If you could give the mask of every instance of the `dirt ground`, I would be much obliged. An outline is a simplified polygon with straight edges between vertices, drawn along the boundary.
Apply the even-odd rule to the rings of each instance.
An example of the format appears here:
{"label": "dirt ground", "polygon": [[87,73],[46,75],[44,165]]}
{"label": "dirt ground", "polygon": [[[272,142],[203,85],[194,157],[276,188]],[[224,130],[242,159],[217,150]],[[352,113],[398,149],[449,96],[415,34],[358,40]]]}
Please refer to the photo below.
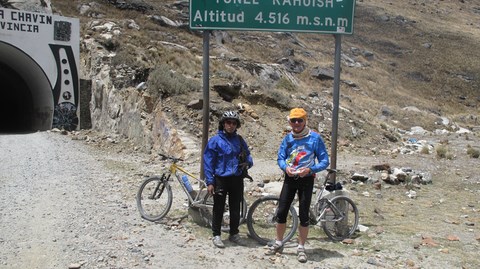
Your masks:
{"label": "dirt ground", "polygon": [[[174,185],[174,203],[168,217],[159,224],[141,219],[135,204],[136,192],[144,176],[158,174],[165,165],[151,155],[135,152],[128,142],[96,134],[89,131],[64,135],[58,132],[43,132],[15,135],[0,134],[0,209],[0,268],[192,268],[207,267],[240,268],[474,268],[480,267],[478,256],[480,249],[480,198],[480,177],[478,173],[479,159],[471,158],[466,154],[466,144],[479,145],[478,137],[471,135],[431,136],[423,138],[433,143],[448,140],[448,146],[455,156],[452,160],[438,159],[435,153],[405,155],[394,153],[379,155],[339,152],[338,157],[339,180],[343,180],[351,198],[357,203],[360,213],[360,224],[363,230],[356,233],[350,241],[335,243],[330,241],[319,228],[313,227],[306,246],[309,260],[306,264],[297,263],[295,253],[295,239],[291,242],[282,255],[271,257],[264,256],[264,247],[248,238],[246,225],[242,225],[241,232],[248,244],[245,248],[226,241],[226,249],[217,249],[212,245],[210,230],[195,223],[189,215],[179,186]],[[379,190],[371,183],[380,178],[380,173],[372,170],[372,165],[388,163],[391,167],[408,168],[431,179],[432,184],[414,186],[382,184]],[[274,160],[256,159],[250,172],[256,181],[246,184],[247,192],[265,180],[276,181],[280,174]],[[370,177],[365,183],[354,183],[349,180],[351,173],[358,173]],[[184,164],[192,171],[198,169],[198,161]],[[407,197],[408,190],[416,191],[416,198]]]}

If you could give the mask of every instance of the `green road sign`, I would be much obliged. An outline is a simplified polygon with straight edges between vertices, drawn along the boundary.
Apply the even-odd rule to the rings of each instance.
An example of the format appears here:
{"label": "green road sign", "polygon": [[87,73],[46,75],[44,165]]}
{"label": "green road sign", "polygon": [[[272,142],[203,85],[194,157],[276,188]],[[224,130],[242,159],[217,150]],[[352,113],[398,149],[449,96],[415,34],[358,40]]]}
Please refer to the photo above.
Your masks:
{"label": "green road sign", "polygon": [[190,28],[196,30],[247,30],[270,31],[301,32],[310,32],[340,34],[353,34],[353,24],[355,0],[190,0]]}

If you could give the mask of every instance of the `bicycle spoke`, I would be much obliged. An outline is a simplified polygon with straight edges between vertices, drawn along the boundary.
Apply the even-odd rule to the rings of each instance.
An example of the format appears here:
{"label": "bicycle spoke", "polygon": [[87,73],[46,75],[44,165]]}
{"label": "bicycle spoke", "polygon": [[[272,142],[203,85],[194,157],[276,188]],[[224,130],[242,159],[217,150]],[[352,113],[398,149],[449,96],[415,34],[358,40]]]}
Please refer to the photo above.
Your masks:
{"label": "bicycle spoke", "polygon": [[[249,211],[247,222],[249,233],[255,240],[262,244],[267,244],[276,238],[276,213],[278,205],[278,197],[262,197],[253,203]],[[287,225],[284,241],[287,241],[295,234],[298,223],[298,219],[295,211],[292,206],[289,212],[286,225]]]}
{"label": "bicycle spoke", "polygon": [[252,223],[251,223],[254,228],[256,234],[263,240],[267,241],[275,239],[276,227],[276,223],[275,219],[277,206],[277,201],[266,201],[258,205],[252,215]]}
{"label": "bicycle spoke", "polygon": [[331,205],[326,207],[324,212],[324,216],[322,220],[323,224],[323,228],[325,232],[329,238],[335,241],[340,241],[347,238],[352,235],[355,231],[358,225],[358,211],[355,205],[352,200],[346,197],[336,197],[331,200]]}
{"label": "bicycle spoke", "polygon": [[148,220],[157,221],[164,217],[168,212],[171,206],[172,202],[172,193],[169,184],[159,178],[149,178],[143,182],[137,194],[137,206],[139,210],[142,217]]}

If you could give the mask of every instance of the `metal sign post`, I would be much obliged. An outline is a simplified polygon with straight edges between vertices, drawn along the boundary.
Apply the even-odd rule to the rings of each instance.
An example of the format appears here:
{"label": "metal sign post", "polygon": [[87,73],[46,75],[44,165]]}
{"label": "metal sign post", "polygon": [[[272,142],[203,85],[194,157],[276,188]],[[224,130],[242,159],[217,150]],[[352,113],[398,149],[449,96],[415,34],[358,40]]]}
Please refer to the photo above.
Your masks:
{"label": "metal sign post", "polygon": [[201,153],[200,178],[204,181],[204,168],[203,164],[204,158],[204,152],[206,145],[208,141],[209,125],[209,103],[210,105],[209,96],[209,41],[210,31],[206,30],[203,34],[203,77],[203,121],[202,144]]}
{"label": "metal sign post", "polygon": [[[340,76],[341,66],[340,68],[341,60],[341,35],[334,35],[335,39],[335,48],[334,71],[334,82],[333,95],[332,130],[332,140],[330,162],[330,169],[336,169],[337,163],[337,149],[338,127],[339,101],[340,93]],[[333,173],[334,181],[337,173]]]}

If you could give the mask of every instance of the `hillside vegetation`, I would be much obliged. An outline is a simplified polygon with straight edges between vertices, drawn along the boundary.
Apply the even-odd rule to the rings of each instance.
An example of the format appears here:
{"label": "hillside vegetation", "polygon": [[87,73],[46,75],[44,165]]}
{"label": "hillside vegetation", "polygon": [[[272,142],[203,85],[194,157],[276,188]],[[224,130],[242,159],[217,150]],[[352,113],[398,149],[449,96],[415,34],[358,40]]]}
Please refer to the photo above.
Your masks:
{"label": "hillside vegetation", "polygon": [[[478,108],[480,101],[480,65],[476,63],[480,56],[480,5],[474,1],[385,1],[365,0],[356,2],[354,34],[342,36],[342,59],[339,136],[340,148],[356,148],[389,147],[399,139],[399,135],[415,125],[431,131],[445,128],[452,132],[461,127],[473,129],[478,125]],[[311,76],[315,68],[333,69],[335,47],[333,36],[324,34],[261,32],[222,32],[214,31],[211,36],[210,63],[211,111],[211,132],[215,131],[215,121],[222,110],[236,108],[246,103],[254,113],[243,113],[245,123],[242,132],[249,135],[256,152],[274,155],[275,146],[267,144],[268,139],[278,141],[285,129],[285,119],[288,109],[294,106],[305,106],[312,115],[309,125],[323,133],[328,142],[331,124],[333,80]],[[72,1],[53,0],[52,4],[54,11],[66,16],[79,17],[82,24],[82,37],[94,37],[100,45],[114,53],[111,61],[112,69],[127,65],[138,73],[136,79],[118,87],[134,87],[143,80],[148,82],[148,90],[165,107],[164,111],[179,127],[200,138],[202,122],[202,110],[185,107],[190,101],[202,98],[202,34],[188,29],[188,1]],[[93,21],[107,22],[114,21],[121,27],[121,34],[106,38],[91,28]],[[256,71],[267,66],[281,66],[280,76],[267,78],[260,76]],[[240,93],[227,100],[215,87],[222,89],[230,85],[239,85]],[[161,16],[179,24],[177,28],[157,21]],[[139,28],[125,27],[130,20],[134,21]],[[80,14],[82,4],[90,7],[87,12]],[[448,119],[450,123],[444,126],[440,117]]]}

